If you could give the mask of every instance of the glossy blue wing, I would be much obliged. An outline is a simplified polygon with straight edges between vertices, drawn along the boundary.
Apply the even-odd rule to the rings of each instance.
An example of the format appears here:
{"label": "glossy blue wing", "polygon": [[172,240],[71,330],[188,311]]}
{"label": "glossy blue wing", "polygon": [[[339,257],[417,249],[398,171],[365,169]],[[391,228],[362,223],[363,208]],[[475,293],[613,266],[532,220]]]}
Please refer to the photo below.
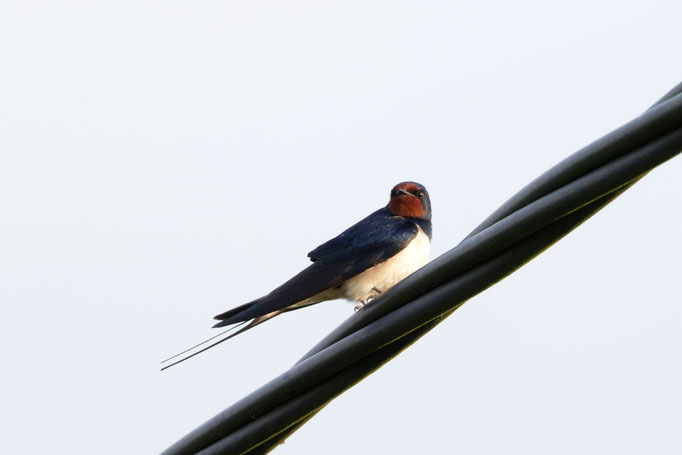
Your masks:
{"label": "glossy blue wing", "polygon": [[418,226],[404,218],[391,216],[385,208],[372,214],[333,239],[312,250],[308,256],[315,262],[266,296],[215,317],[223,321],[215,326],[223,326],[252,319],[293,305],[328,289],[341,284],[348,279],[390,258],[402,250],[418,234]]}
{"label": "glossy blue wing", "polygon": [[[312,261],[338,261],[349,260],[359,255],[366,255],[366,260],[376,264],[394,255],[407,245],[416,235],[418,231],[417,226],[407,219],[390,215],[386,208],[382,208],[351,227],[336,237],[324,243],[307,254]],[[382,258],[376,262],[371,257]]]}

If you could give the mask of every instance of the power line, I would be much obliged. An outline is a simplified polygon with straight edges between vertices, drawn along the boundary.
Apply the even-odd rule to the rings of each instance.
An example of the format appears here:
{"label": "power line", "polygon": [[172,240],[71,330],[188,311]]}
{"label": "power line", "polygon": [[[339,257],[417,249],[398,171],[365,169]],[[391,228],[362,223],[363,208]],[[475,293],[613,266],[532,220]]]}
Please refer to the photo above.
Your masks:
{"label": "power line", "polygon": [[378,368],[426,333],[470,298],[504,278],[560,239],[626,190],[649,171],[682,151],[682,84],[679,84],[642,115],[565,159],[529,184],[498,209],[457,246],[387,291],[343,323],[314,347],[292,368],[225,410],[196,429],[164,451],[163,455],[208,454],[259,454],[268,452],[297,429],[330,401]]}

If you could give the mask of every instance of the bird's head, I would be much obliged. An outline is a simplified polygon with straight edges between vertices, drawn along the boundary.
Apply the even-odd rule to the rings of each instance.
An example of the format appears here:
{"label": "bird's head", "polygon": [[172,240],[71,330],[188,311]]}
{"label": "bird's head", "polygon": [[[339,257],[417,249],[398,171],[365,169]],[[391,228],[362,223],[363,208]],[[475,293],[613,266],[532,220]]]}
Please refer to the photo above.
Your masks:
{"label": "bird's head", "polygon": [[417,218],[427,220],[431,220],[431,206],[428,192],[422,184],[407,181],[397,184],[391,191],[390,200],[387,207],[390,213],[395,216],[399,216]]}

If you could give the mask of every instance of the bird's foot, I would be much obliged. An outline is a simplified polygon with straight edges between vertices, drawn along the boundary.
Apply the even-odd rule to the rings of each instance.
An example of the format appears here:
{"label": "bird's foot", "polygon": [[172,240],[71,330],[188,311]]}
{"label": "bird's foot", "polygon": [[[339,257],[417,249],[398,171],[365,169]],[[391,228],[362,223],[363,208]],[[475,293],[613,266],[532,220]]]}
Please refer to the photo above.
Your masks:
{"label": "bird's foot", "polygon": [[355,306],[354,309],[355,312],[359,311],[362,308],[366,305],[367,305],[368,301],[366,300],[360,300],[360,303]]}
{"label": "bird's foot", "polygon": [[370,290],[376,292],[376,296],[372,295],[363,300],[360,300],[360,303],[354,307],[354,311],[357,311],[367,305],[377,297],[382,294],[382,291],[376,287],[374,287]]}

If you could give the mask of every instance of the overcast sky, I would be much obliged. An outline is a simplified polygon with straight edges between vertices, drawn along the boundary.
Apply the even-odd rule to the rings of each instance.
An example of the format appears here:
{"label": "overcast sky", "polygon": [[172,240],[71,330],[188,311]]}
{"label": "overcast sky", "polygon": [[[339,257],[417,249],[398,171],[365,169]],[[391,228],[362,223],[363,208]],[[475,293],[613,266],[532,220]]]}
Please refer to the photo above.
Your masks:
{"label": "overcast sky", "polygon": [[[331,302],[280,317],[174,369],[159,373],[159,361],[211,335],[211,316],[268,292],[307,264],[306,253],[387,202],[391,186],[406,179],[422,182],[431,192],[434,214],[433,258],[449,250],[519,188],[560,160],[636,116],[682,80],[680,2],[540,2],[172,1],[63,2],[0,0],[0,340],[3,354],[0,366],[0,446],[3,453],[156,454],[207,419],[282,372],[354,311],[348,303]],[[275,452],[281,454],[415,453],[512,454],[678,454],[682,452],[682,279],[682,157],[658,168],[596,216],[527,266],[471,301],[407,351],[327,407]]]}

